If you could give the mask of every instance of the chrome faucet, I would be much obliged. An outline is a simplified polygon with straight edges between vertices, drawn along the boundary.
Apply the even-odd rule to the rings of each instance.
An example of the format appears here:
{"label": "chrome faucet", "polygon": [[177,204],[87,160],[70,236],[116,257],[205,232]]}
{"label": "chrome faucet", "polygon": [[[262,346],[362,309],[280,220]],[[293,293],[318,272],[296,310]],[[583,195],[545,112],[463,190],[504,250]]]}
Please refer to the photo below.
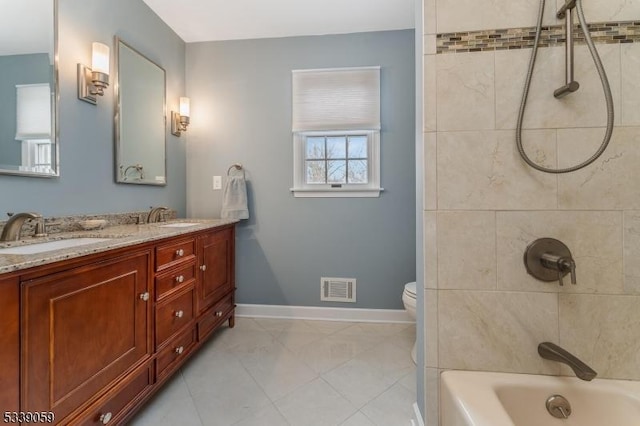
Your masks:
{"label": "chrome faucet", "polygon": [[164,212],[168,211],[168,207],[159,206],[157,207],[153,207],[150,211],[147,217],[147,223],[155,223],[160,221],[163,217]]}
{"label": "chrome faucet", "polygon": [[20,239],[20,232],[25,221],[37,219],[36,227],[34,237],[42,237],[46,236],[43,216],[37,213],[29,212],[24,212],[15,214],[9,213],[10,218],[5,224],[3,228],[2,233],[0,236],[0,241],[16,241]]}
{"label": "chrome faucet", "polygon": [[578,378],[586,381],[590,381],[596,377],[597,372],[595,371],[579,359],[561,347],[551,342],[543,342],[538,345],[538,353],[542,358],[563,363],[571,367]]}

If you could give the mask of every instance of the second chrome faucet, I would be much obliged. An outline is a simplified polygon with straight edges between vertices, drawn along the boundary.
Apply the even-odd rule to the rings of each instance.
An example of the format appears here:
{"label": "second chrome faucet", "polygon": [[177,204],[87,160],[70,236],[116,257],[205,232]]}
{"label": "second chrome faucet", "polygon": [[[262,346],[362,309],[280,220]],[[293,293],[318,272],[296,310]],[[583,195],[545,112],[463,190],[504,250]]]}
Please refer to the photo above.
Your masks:
{"label": "second chrome faucet", "polygon": [[538,345],[538,353],[542,358],[563,363],[571,367],[578,378],[586,381],[590,381],[595,378],[597,374],[596,371],[591,368],[586,364],[575,356],[559,346],[550,342],[543,342]]}

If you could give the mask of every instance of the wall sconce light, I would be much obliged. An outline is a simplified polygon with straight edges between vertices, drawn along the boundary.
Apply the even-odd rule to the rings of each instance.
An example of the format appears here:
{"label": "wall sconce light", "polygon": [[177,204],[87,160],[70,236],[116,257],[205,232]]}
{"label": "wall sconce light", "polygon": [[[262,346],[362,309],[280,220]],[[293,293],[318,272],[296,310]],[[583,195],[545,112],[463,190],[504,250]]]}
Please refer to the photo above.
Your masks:
{"label": "wall sconce light", "polygon": [[186,131],[190,121],[190,99],[186,97],[180,97],[179,102],[179,112],[172,111],[171,120],[171,132],[173,135],[180,136],[182,132]]}
{"label": "wall sconce light", "polygon": [[78,98],[82,100],[95,105],[97,100],[96,96],[103,96],[105,88],[109,87],[109,70],[110,50],[108,46],[102,43],[94,42],[92,45],[92,64],[91,68],[79,63],[78,66]]}

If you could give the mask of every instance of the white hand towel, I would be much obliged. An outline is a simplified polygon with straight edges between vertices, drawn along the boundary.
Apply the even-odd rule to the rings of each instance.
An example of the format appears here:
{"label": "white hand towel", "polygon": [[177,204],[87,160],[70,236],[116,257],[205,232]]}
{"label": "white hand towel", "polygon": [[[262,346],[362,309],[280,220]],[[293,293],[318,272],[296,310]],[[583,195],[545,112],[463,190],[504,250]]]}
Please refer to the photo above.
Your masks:
{"label": "white hand towel", "polygon": [[228,176],[225,185],[223,192],[223,197],[221,213],[221,218],[226,219],[249,219],[249,214],[247,200],[246,182],[244,176],[238,175],[233,176]]}

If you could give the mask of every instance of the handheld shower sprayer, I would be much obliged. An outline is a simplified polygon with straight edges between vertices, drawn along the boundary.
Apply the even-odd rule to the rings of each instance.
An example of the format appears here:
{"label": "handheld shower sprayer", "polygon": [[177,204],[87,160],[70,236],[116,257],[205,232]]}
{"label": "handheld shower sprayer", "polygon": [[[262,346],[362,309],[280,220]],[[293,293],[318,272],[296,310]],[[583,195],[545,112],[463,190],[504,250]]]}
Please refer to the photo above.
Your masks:
{"label": "handheld shower sprayer", "polygon": [[614,123],[614,113],[613,100],[607,76],[589,31],[582,7],[582,0],[566,0],[563,6],[558,11],[556,15],[558,19],[566,19],[566,55],[567,59],[566,84],[554,92],[555,98],[561,98],[579,89],[579,83],[574,80],[573,69],[572,9],[575,8],[585,40],[590,52],[601,81],[604,93],[607,110],[607,125],[603,140],[599,148],[591,157],[579,164],[571,167],[555,169],[542,166],[532,161],[524,150],[522,142],[522,130],[524,117],[538,50],[542,28],[542,24],[545,5],[545,0],[540,0],[540,4],[536,29],[535,38],[518,115],[516,131],[516,144],[520,155],[527,164],[538,171],[555,174],[568,173],[584,168],[594,162],[606,149],[612,136]]}

